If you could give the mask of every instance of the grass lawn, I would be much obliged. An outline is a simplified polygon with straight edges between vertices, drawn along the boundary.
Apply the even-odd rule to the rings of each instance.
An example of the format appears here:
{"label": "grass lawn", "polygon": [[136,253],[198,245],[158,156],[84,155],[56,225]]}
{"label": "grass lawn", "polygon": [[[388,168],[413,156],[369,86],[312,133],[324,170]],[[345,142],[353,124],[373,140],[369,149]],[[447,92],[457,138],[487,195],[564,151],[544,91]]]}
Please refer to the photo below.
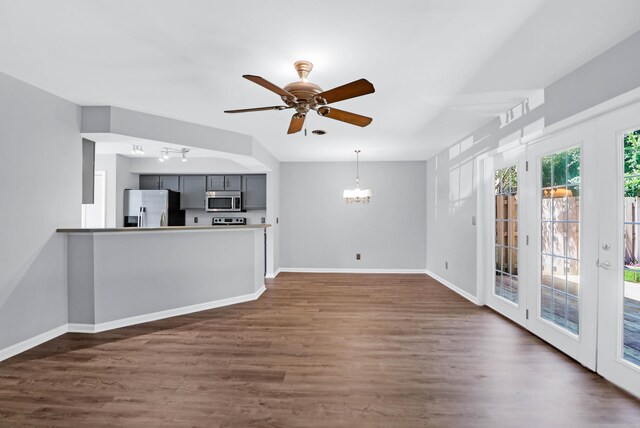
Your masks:
{"label": "grass lawn", "polygon": [[624,280],[628,282],[640,283],[640,271],[636,270],[632,270],[625,268],[624,273]]}

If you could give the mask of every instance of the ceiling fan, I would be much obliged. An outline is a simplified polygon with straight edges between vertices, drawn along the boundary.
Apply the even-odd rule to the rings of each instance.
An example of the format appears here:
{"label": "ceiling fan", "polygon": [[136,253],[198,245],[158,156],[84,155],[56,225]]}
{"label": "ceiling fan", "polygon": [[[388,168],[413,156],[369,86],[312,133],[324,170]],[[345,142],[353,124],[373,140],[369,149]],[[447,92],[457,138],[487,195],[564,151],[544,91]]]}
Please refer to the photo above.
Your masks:
{"label": "ceiling fan", "polygon": [[293,134],[302,130],[306,115],[311,110],[315,111],[321,116],[363,127],[367,126],[372,122],[372,118],[327,106],[329,104],[357,97],[375,92],[374,86],[370,82],[363,78],[324,92],[319,86],[308,81],[307,77],[314,65],[307,61],[296,61],[294,66],[301,80],[291,83],[281,88],[259,76],[251,75],[243,75],[243,77],[273,92],[280,96],[285,105],[263,107],[233,110],[226,110],[225,113],[239,113],[259,111],[293,109],[297,112],[293,115],[287,134]]}

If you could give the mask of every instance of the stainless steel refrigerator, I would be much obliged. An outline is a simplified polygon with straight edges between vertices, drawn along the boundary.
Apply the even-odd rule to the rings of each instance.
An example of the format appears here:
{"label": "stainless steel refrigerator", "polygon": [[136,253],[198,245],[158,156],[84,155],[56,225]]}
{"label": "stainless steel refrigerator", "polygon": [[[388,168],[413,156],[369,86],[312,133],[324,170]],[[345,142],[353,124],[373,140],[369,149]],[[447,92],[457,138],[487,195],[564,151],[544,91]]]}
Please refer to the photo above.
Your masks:
{"label": "stainless steel refrigerator", "polygon": [[180,209],[180,193],[169,190],[130,190],[128,189],[124,191],[124,227],[151,227],[174,226],[185,226],[185,211]]}

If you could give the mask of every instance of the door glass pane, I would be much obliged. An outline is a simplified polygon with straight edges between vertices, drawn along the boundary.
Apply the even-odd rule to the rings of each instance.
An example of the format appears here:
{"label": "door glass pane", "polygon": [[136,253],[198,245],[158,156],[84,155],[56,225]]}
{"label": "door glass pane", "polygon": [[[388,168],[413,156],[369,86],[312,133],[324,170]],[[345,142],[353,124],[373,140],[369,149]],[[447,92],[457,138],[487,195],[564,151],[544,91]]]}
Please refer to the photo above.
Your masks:
{"label": "door glass pane", "polygon": [[562,221],[566,219],[567,213],[566,199],[567,187],[558,187],[553,189],[552,204],[552,220],[557,221]]}
{"label": "door glass pane", "polygon": [[543,191],[542,196],[541,206],[542,208],[541,213],[541,217],[543,221],[550,221],[552,218],[552,197],[551,190],[547,189],[548,190]]}
{"label": "door glass pane", "polygon": [[566,182],[567,153],[568,152],[560,152],[552,155],[552,169],[551,173],[552,179],[553,186],[564,185]]}
{"label": "door glass pane", "polygon": [[566,222],[562,221],[554,221],[552,224],[553,246],[553,254],[557,256],[566,256],[566,232],[565,234],[566,226]]}
{"label": "door glass pane", "polygon": [[579,259],[579,240],[580,234],[579,223],[569,222],[567,226],[568,227],[567,234],[567,240],[566,244],[567,254],[568,258]]}
{"label": "door glass pane", "polygon": [[552,242],[553,236],[551,230],[552,223],[543,221],[541,225],[541,249],[543,254],[552,254]]}
{"label": "door glass pane", "polygon": [[623,318],[621,323],[623,328],[622,356],[627,361],[640,366],[640,223],[640,216],[638,210],[640,206],[640,130],[624,135],[624,168],[625,172],[624,189],[624,223],[623,240],[624,244],[623,255],[624,259]]}
{"label": "door glass pane", "polygon": [[579,333],[579,293],[580,275],[579,271],[580,225],[579,193],[580,189],[580,148],[574,148],[541,158],[541,231],[540,316],[545,319],[575,334]]}
{"label": "door glass pane", "polygon": [[578,221],[580,212],[580,191],[579,186],[569,186],[567,189],[567,212],[569,221]]}
{"label": "door glass pane", "polygon": [[541,270],[541,284],[545,286],[552,287],[553,282],[552,279],[552,271],[553,267],[552,262],[552,256],[543,255],[541,262],[542,269]]}
{"label": "door glass pane", "polygon": [[518,230],[517,169],[515,165],[495,171],[494,181],[496,213],[495,230],[495,268],[496,272],[494,294],[517,304],[518,300],[518,253],[517,249],[518,241]]}
{"label": "door glass pane", "polygon": [[567,183],[570,185],[579,185],[580,181],[580,148],[576,147],[568,150],[567,153]]}

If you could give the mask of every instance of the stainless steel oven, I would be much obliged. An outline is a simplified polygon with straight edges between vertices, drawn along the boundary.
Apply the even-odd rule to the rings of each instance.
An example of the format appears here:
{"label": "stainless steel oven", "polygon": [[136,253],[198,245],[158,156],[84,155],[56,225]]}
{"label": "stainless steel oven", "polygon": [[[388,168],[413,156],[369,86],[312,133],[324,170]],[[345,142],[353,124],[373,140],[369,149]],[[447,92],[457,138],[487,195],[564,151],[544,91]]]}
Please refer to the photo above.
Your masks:
{"label": "stainless steel oven", "polygon": [[239,212],[243,211],[242,200],[242,192],[238,191],[217,191],[213,192],[206,192],[205,201],[205,207],[207,212]]}

